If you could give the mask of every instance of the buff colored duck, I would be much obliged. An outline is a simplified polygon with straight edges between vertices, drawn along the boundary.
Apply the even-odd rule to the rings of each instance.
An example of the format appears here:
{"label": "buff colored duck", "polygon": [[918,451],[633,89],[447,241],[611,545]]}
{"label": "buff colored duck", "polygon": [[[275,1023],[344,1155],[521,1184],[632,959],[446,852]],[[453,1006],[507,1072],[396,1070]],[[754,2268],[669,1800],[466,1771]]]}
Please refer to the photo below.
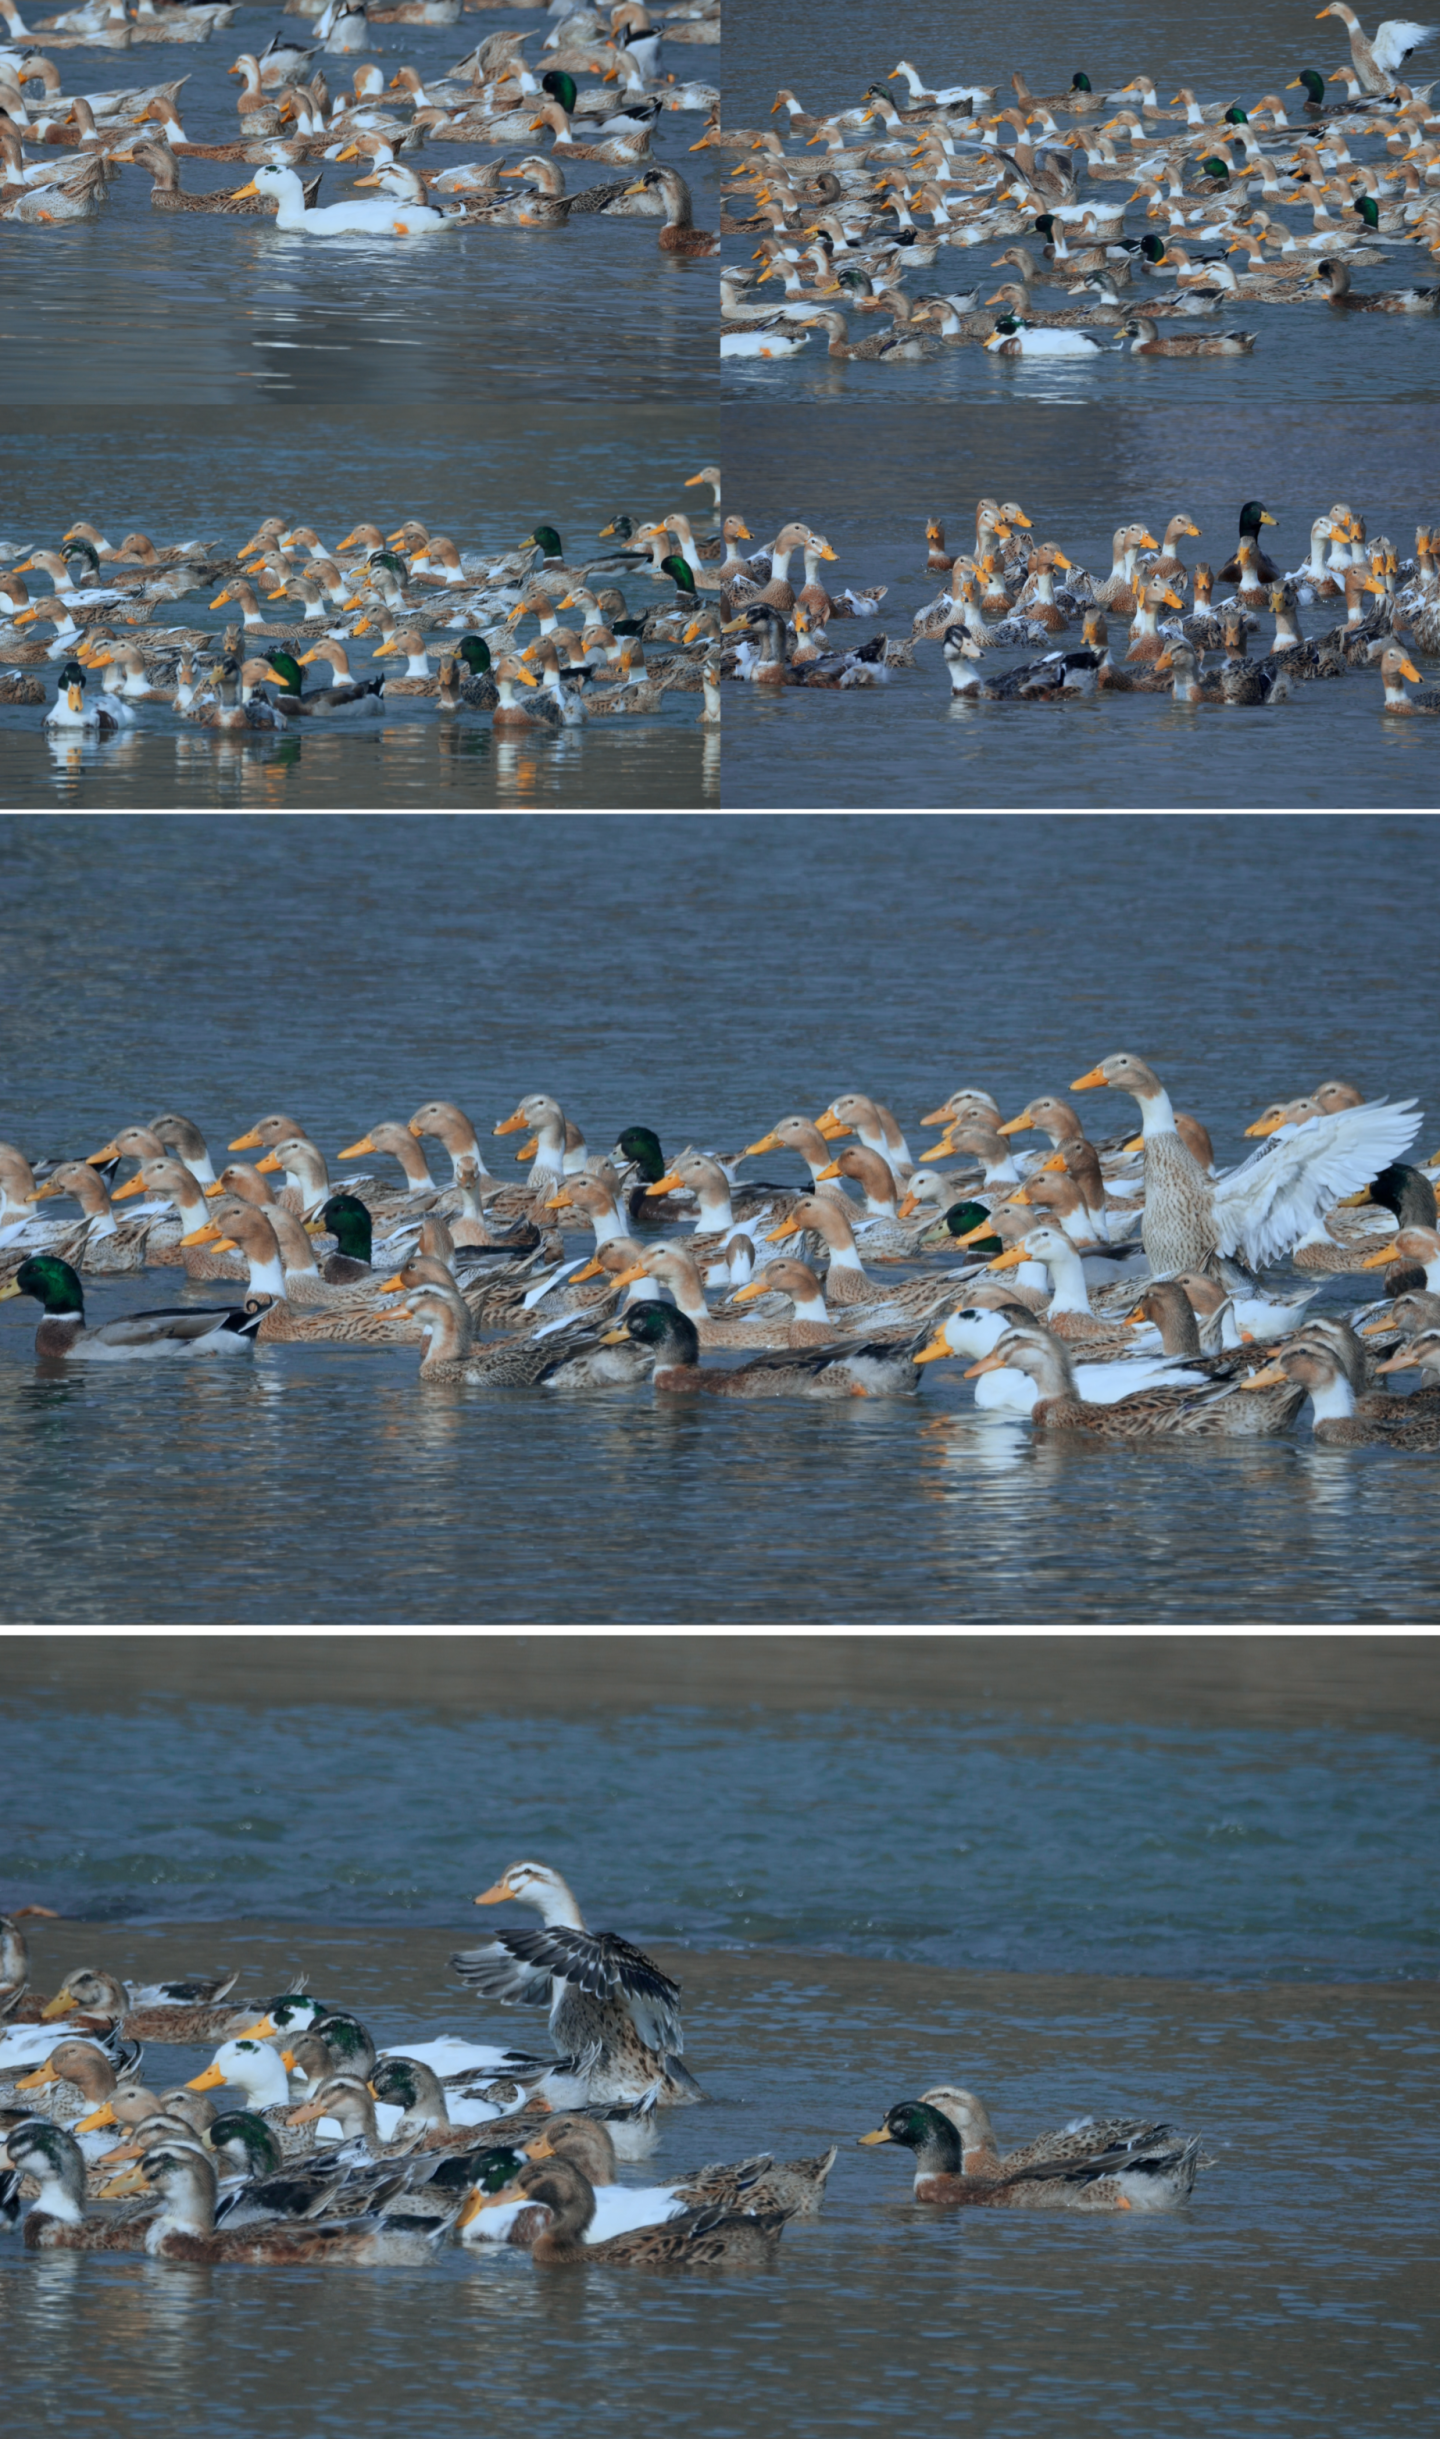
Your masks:
{"label": "buff colored duck", "polygon": [[967,1371],[966,1378],[1011,1368],[1034,1380],[1037,1392],[1030,1419],[1035,1428],[1086,1432],[1098,1437],[1131,1440],[1158,1435],[1220,1437],[1270,1435],[1286,1428],[1301,1401],[1288,1382],[1269,1400],[1239,1399],[1239,1390],[1270,1384],[1264,1375],[1195,1389],[1153,1385],[1110,1405],[1091,1404],[1079,1395],[1066,1344],[1061,1339],[1011,1330]]}
{"label": "buff colored duck", "polygon": [[637,2101],[655,2090],[661,2103],[687,2103],[703,2096],[682,2062],[681,1989],[646,1955],[614,1932],[590,1932],[573,1892],[554,1869],[531,1859],[514,1863],[474,1901],[481,1906],[515,1903],[540,1914],[539,1930],[501,1929],[483,1947],[453,1954],[450,1964],[479,1995],[502,2002],[547,2006],[552,2043],[563,2056],[586,2058],[589,2096],[595,2102]]}
{"label": "buff colored duck", "polygon": [[1316,1229],[1322,1209],[1363,1184],[1410,1146],[1421,1122],[1411,1103],[1375,1103],[1314,1118],[1290,1134],[1277,1134],[1239,1168],[1212,1182],[1179,1138],[1169,1097],[1152,1068],[1132,1054],[1120,1053],[1105,1059],[1072,1084],[1072,1091],[1103,1087],[1131,1094],[1141,1105],[1146,1184],[1142,1241],[1154,1275],[1206,1269],[1213,1254],[1239,1254],[1253,1270],[1286,1253]]}
{"label": "buff colored duck", "polygon": [[[1241,1385],[1254,1392],[1285,1389],[1310,1400],[1316,1445],[1342,1447],[1389,1447],[1425,1453],[1440,1451],[1440,1414],[1427,1412],[1412,1418],[1402,1412],[1376,1420],[1364,1419],[1357,1411],[1356,1392],[1336,1349],[1309,1331],[1277,1354],[1274,1363]],[[1411,1399],[1396,1399],[1397,1410],[1412,1405]]]}
{"label": "buff colored duck", "polygon": [[589,2243],[585,2236],[595,2216],[596,2195],[587,2178],[570,2161],[549,2158],[528,2162],[512,2182],[492,2197],[477,2191],[461,2213],[461,2228],[482,2209],[532,2203],[544,2204],[550,2222],[535,2235],[530,2247],[532,2259],[540,2266],[580,2263],[661,2268],[700,2268],[727,2265],[759,2266],[771,2260],[791,2211],[731,2212],[722,2207],[687,2212],[662,2224],[645,2226]]}
{"label": "buff colored duck", "polygon": [[139,2041],[186,2042],[211,2038],[229,2024],[246,2002],[229,1999],[239,1972],[212,1978],[194,1977],[181,1981],[144,1986],[125,1983],[105,1970],[77,1967],[44,2010],[47,2019],[74,2012],[105,2017],[120,2026],[126,2038]]}

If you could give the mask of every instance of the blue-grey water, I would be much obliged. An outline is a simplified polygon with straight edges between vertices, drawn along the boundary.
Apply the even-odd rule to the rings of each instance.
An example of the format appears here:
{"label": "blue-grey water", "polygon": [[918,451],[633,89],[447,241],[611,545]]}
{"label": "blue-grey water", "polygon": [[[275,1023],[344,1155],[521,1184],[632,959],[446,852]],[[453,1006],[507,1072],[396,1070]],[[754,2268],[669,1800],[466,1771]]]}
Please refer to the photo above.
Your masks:
{"label": "blue-grey water", "polygon": [[[590,1918],[639,1939],[683,1983],[687,2056],[710,2100],[665,2116],[656,2153],[621,2173],[651,2183],[704,2159],[842,2147],[820,2220],[790,2227],[772,2271],[689,2281],[613,2270],[542,2274],[522,2255],[442,2256],[430,2270],[192,2271],[126,2257],[32,2256],[0,2237],[9,2409],[24,2428],[62,2394],[68,2423],[132,2436],[154,2428],[156,2390],[196,2392],[219,2439],[294,2420],[323,2439],[377,2439],[403,2422],[455,2439],[490,2417],[533,2421],[540,2378],[548,2413],[609,2435],[655,2419],[733,2439],[762,2426],[808,2438],[976,2425],[1007,2433],[1301,2439],[1336,2426],[1402,2439],[1428,2422],[1436,2386],[1432,2245],[1436,1800],[1430,1646],[1377,1666],[1380,1699],[1414,1706],[1413,1728],[1286,1723],[1284,1692],[1251,1715],[1242,1646],[1220,1699],[1163,1721],[1090,1683],[1083,1644],[1005,1705],[928,1696],[912,1643],[888,1700],[834,1708],[834,1646],[814,1644],[815,1706],[769,1709],[738,1669],[716,1705],[628,1704],[582,1667],[558,1699],[514,1707],[512,1655],[496,1644],[492,1708],[479,1644],[466,1694],[442,1701],[432,1658],[383,1645],[386,1700],[346,1707],[347,1645],[336,1642],[333,1697],[288,1698],[284,1648],[255,1643],[244,1700],[176,1701],[163,1645],[117,1663],[94,1641],[53,1647],[60,1695],[8,1698],[0,1904],[53,1903],[65,1919],[30,1925],[36,1988],[87,1961],[135,1975],[239,1967],[243,1993],[262,1999],[299,1971],[391,2045],[441,2031],[544,2040],[536,2017],[479,2009],[446,1968],[449,1948],[476,1935],[470,1896],[520,1853],[540,1854],[571,1877]],[[1203,2134],[1214,2164],[1171,2218],[1074,2219],[921,2211],[900,2154],[853,2148],[889,2104],[943,2079],[979,2090],[1008,2143],[1087,2111],[1153,2112]],[[1329,1651],[1294,1646],[1295,1719],[1332,1667]],[[146,2071],[194,2075],[209,2050],[151,2047]]]}
{"label": "blue-grey water", "polygon": [[[159,397],[188,407],[219,408],[244,425],[283,404],[318,412],[381,406],[403,423],[419,409],[488,418],[604,384],[603,397],[630,405],[657,397],[688,401],[713,322],[714,264],[658,256],[656,220],[584,215],[560,229],[486,228],[406,240],[282,233],[267,219],[153,210],[148,170],[117,167],[107,203],[88,221],[8,228],[0,286],[10,402],[32,408],[74,398],[147,413]],[[67,95],[144,88],[185,76],[179,103],[188,140],[205,144],[240,142],[239,81],[226,72],[242,52],[262,53],[274,33],[309,43],[314,24],[261,6],[240,6],[233,25],[204,44],[56,51]],[[313,59],[334,98],[350,89],[354,68],[373,60],[389,80],[407,63],[433,84],[492,33],[527,32],[529,63],[543,74],[540,46],[552,23],[535,8],[486,8],[448,28],[376,24],[363,51]],[[691,183],[697,224],[715,228],[716,154],[687,150],[704,127],[704,112],[664,112],[652,153]],[[517,163],[549,133],[507,145],[429,143],[418,164],[430,176],[469,161]],[[179,156],[182,187],[197,194],[242,188],[254,167]],[[718,81],[717,48],[672,45],[663,62],[682,80]],[[365,164],[308,162],[306,178],[323,168],[322,206],[347,201]],[[620,172],[580,161],[562,165],[570,193]]]}
{"label": "blue-grey water", "polygon": [[[1243,1129],[1270,1101],[1344,1074],[1370,1095],[1415,1096],[1439,1136],[1433,993],[1419,914],[1436,880],[1434,827],[1415,818],[794,820],[341,821],[55,819],[4,828],[6,1139],[33,1156],[90,1153],[126,1122],[181,1108],[220,1146],[268,1109],[288,1108],[331,1156],[374,1122],[453,1096],[485,1132],[529,1090],[551,1090],[602,1150],[630,1123],[727,1151],[857,1085],[890,1103],[920,1148],[920,1117],[961,1083],[982,1083],[1010,1110],[1121,1046],[1150,1057],[1178,1100],[1210,1124],[1222,1166],[1245,1156]],[[1279,1440],[1114,1449],[974,1421],[958,1365],[929,1365],[918,1397],[825,1404],[656,1400],[648,1389],[573,1399],[420,1386],[413,1351],[274,1346],[239,1365],[37,1371],[32,1305],[0,1306],[0,1507],[7,1615],[50,1622],[828,1622],[1373,1621],[1436,1616],[1433,1466],[1385,1449],[1315,1450],[1306,1426]],[[158,1272],[86,1288],[92,1318],[222,1291]],[[802,1175],[782,1154],[761,1164],[783,1184]],[[1358,1284],[1337,1280],[1324,1290],[1343,1310]],[[936,1437],[923,1425],[946,1412],[963,1427]]]}

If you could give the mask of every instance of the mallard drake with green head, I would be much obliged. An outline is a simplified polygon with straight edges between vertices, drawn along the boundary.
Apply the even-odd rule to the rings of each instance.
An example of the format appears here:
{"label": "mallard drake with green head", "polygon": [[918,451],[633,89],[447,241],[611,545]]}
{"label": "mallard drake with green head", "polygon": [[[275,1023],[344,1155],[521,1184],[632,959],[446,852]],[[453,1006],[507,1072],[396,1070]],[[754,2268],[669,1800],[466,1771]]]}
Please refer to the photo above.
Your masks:
{"label": "mallard drake with green head", "polygon": [[25,1294],[40,1302],[43,1316],[35,1334],[36,1357],[46,1361],[86,1362],[187,1358],[252,1351],[259,1318],[241,1308],[158,1308],[143,1310],[94,1328],[86,1327],[82,1281],[69,1264],[51,1255],[30,1256],[0,1289],[0,1300]]}

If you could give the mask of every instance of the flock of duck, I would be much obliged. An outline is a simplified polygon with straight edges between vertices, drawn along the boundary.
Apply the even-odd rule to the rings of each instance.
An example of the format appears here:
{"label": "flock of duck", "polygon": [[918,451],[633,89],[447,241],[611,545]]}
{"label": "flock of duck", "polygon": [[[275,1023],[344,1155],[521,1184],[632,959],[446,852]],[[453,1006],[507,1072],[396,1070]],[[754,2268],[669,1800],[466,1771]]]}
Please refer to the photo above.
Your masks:
{"label": "flock of duck", "polygon": [[[94,45],[110,50],[140,42],[207,42],[235,18],[234,7],[141,2],[133,19],[120,0],[91,0],[31,29],[8,7],[11,47],[0,49],[0,217],[41,229],[96,215],[123,163],[150,175],[152,205],[169,213],[273,217],[282,230],[308,237],[361,235],[387,241],[479,229],[564,228],[589,216],[659,218],[659,251],[679,258],[715,254],[718,237],[695,226],[688,182],[653,150],[674,114],[711,110],[716,88],[661,68],[661,43],[719,41],[718,0],[692,0],[654,17],[640,0],[620,0],[605,13],[583,7],[562,11],[532,65],[524,55],[531,32],[494,32],[436,78],[406,62],[391,76],[371,58],[353,67],[350,90],[331,93],[320,55],[349,58],[376,45],[372,27],[443,27],[459,21],[460,1],[289,0],[290,13],[317,18],[310,40],[277,34],[262,52],[243,51],[227,73],[239,78],[238,135],[214,142],[191,138],[180,114],[185,79],[78,93],[48,51]],[[186,189],[181,172],[189,164],[249,164],[248,181],[205,193]],[[329,163],[356,165],[355,192],[344,201],[317,202],[321,175]],[[433,171],[424,162],[431,145],[491,155]],[[598,166],[623,174],[570,190],[566,173]]]}
{"label": "flock of duck", "polygon": [[[1416,528],[1413,556],[1403,558],[1385,533],[1370,537],[1365,516],[1341,501],[1312,520],[1307,556],[1288,573],[1268,555],[1264,532],[1279,519],[1258,499],[1243,503],[1235,549],[1217,568],[1199,559],[1188,570],[1181,552],[1201,528],[1182,510],[1156,531],[1131,517],[1114,529],[1110,572],[1092,575],[1054,541],[1039,542],[1021,505],[986,497],[976,504],[974,549],[950,550],[938,519],[926,526],[926,576],[943,578],[938,592],[915,613],[908,637],[868,631],[854,646],[830,638],[831,620],[877,617],[886,586],[830,594],[820,570],[839,556],[827,538],[799,520],[785,523],[767,549],[747,559],[737,547],[749,530],[727,519],[718,634],[721,676],[758,685],[849,689],[886,685],[893,669],[915,667],[917,645],[940,644],[953,702],[1051,702],[1110,694],[1162,693],[1185,705],[1275,706],[1312,681],[1340,679],[1349,671],[1379,673],[1378,711],[1396,718],[1428,717],[1440,712],[1440,685],[1425,684],[1412,654],[1440,655],[1440,571],[1429,525]],[[996,650],[1025,657],[987,671],[986,657]],[[1111,622],[1129,622],[1123,652],[1112,641]],[[790,578],[795,557],[804,558],[804,583]],[[1307,637],[1304,612],[1317,614]]]}
{"label": "flock of duck", "polygon": [[[839,2150],[780,2163],[770,2154],[694,2168],[650,2187],[622,2182],[616,2168],[655,2147],[657,2110],[706,2098],[684,2063],[680,1985],[619,1934],[590,1931],[565,1880],[543,1863],[518,1861],[474,1902],[513,1902],[540,1915],[538,1929],[506,1929],[450,1963],[483,2000],[547,2008],[551,2057],[444,2036],[382,2050],[358,2016],[293,1987],[264,2003],[235,1998],[236,1974],[138,1987],[101,1968],[73,1969],[48,2001],[32,1994],[24,1919],[51,1913],[35,1904],[0,1919],[0,2225],[18,2223],[30,2251],[136,2252],[178,2263],[427,2263],[445,2246],[503,2245],[528,2250],[534,2263],[691,2268],[768,2262],[791,2218],[817,2214]],[[1082,2120],[1003,2153],[984,2105],[970,2090],[946,2084],[890,2107],[861,2145],[897,2144],[914,2156],[914,2197],[924,2205],[1110,2212],[1172,2208],[1191,2192],[1201,2142],[1154,2120]],[[207,2068],[173,2084],[146,2066],[145,2049],[218,2043]]]}
{"label": "flock of duck", "polygon": [[[270,514],[238,552],[196,541],[158,546],[139,530],[112,544],[96,524],[80,520],[52,548],[0,543],[0,704],[47,706],[42,724],[55,739],[110,736],[138,721],[177,719],[220,732],[284,731],[309,720],[363,724],[403,702],[447,719],[487,711],[497,732],[556,733],[593,717],[657,715],[671,692],[703,692],[702,723],[719,724],[719,683],[701,596],[717,590],[723,544],[698,510],[694,522],[678,509],[648,521],[618,512],[602,530],[596,555],[568,557],[558,530],[541,522],[515,550],[468,551],[413,517],[387,533],[386,523],[358,522],[332,548],[311,523]],[[225,630],[157,623],[195,594],[210,613],[230,612]],[[684,486],[710,485],[719,513],[720,471],[706,466]],[[624,589],[660,585],[661,597],[632,610]],[[352,670],[351,652],[372,656]]]}
{"label": "flock of duck", "polygon": [[[892,1110],[866,1093],[846,1090],[815,1116],[785,1114],[738,1152],[664,1154],[654,1130],[634,1124],[601,1156],[552,1094],[528,1093],[492,1132],[526,1135],[527,1176],[496,1178],[468,1113],[443,1098],[367,1127],[337,1158],[366,1164],[337,1191],[327,1155],[294,1115],[271,1111],[233,1138],[218,1175],[199,1127],[176,1111],[126,1124],[84,1157],[32,1165],[15,1145],[0,1145],[0,1298],[31,1297],[42,1307],[34,1351],[44,1365],[246,1355],[273,1342],[417,1350],[421,1382],[555,1394],[651,1386],[658,1396],[840,1400],[912,1396],[931,1364],[959,1360],[979,1413],[1107,1439],[1251,1437],[1287,1431],[1306,1407],[1317,1443],[1419,1451],[1440,1449],[1440,1157],[1409,1159],[1422,1120],[1412,1101],[1369,1099],[1343,1078],[1269,1107],[1246,1128],[1257,1148],[1238,1168],[1217,1171],[1209,1134],[1138,1055],[1119,1052],[1074,1079],[1072,1095],[1099,1089],[1137,1103],[1142,1127],[1092,1141],[1073,1100],[1047,1087],[1009,1118],[984,1088],[960,1087],[923,1121],[943,1130],[918,1163]],[[153,1265],[236,1287],[234,1302],[140,1309],[88,1326],[84,1279],[112,1281]],[[745,1161],[785,1155],[805,1173],[803,1184],[741,1177]],[[449,1156],[450,1178],[437,1185],[422,1146]],[[80,1206],[74,1219],[41,1211],[52,1198]]]}
{"label": "flock of duck", "polygon": [[[1037,96],[1017,71],[1009,95],[977,81],[935,88],[904,58],[849,107],[817,114],[782,86],[765,128],[711,126],[708,140],[730,155],[721,231],[747,240],[753,261],[727,268],[722,281],[721,357],[780,359],[802,353],[820,331],[830,359],[898,363],[939,360],[956,347],[979,344],[998,357],[1165,358],[1249,355],[1258,340],[1255,328],[1214,328],[1221,317],[1302,302],[1342,323],[1358,315],[1435,315],[1440,286],[1414,281],[1414,269],[1440,259],[1440,118],[1429,86],[1407,82],[1407,63],[1440,29],[1391,19],[1368,39],[1352,9],[1335,0],[1318,15],[1342,23],[1351,56],[1326,77],[1312,67],[1256,99],[1200,99],[1189,85],[1163,96],[1146,74],[1104,93],[1079,71],[1065,91]],[[941,254],[986,249],[984,273],[946,291]],[[1351,276],[1376,268],[1376,286]]]}

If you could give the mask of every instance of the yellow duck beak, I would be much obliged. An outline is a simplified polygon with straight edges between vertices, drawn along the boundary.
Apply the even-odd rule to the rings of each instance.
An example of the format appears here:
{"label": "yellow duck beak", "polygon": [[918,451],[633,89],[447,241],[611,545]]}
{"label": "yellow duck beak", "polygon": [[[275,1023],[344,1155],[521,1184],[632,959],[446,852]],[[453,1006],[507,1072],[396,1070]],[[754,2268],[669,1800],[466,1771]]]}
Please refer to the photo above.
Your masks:
{"label": "yellow duck beak", "polygon": [[1366,1270],[1381,1268],[1386,1266],[1396,1259],[1394,1240],[1365,1258],[1360,1264],[1360,1268]]}
{"label": "yellow duck beak", "polygon": [[211,2065],[194,2078],[189,2079],[185,2088],[202,2091],[222,2087],[227,2079],[224,2071],[215,2061]]}
{"label": "yellow duck beak", "polygon": [[882,2127],[864,2134],[858,2138],[858,2144],[863,2147],[871,2147],[892,2142],[894,2138],[886,2128]]}
{"label": "yellow duck beak", "polygon": [[1107,1084],[1107,1080],[1101,1068],[1097,1065],[1080,1077],[1072,1082],[1070,1089],[1074,1091],[1103,1087]]}
{"label": "yellow duck beak", "polygon": [[111,1199],[114,1203],[142,1193],[146,1190],[143,1177],[138,1173],[116,1190]]}
{"label": "yellow duck beak", "polygon": [[991,1260],[988,1267],[993,1273],[1021,1265],[1028,1257],[1023,1243],[1012,1247],[1001,1255]]}
{"label": "yellow duck beak", "polygon": [[924,1364],[950,1357],[953,1353],[942,1330],[921,1350],[912,1359],[915,1364]]}
{"label": "yellow duck beak", "polygon": [[827,1164],[824,1168],[816,1173],[816,1182],[840,1177],[843,1173],[840,1167],[838,1158]]}

